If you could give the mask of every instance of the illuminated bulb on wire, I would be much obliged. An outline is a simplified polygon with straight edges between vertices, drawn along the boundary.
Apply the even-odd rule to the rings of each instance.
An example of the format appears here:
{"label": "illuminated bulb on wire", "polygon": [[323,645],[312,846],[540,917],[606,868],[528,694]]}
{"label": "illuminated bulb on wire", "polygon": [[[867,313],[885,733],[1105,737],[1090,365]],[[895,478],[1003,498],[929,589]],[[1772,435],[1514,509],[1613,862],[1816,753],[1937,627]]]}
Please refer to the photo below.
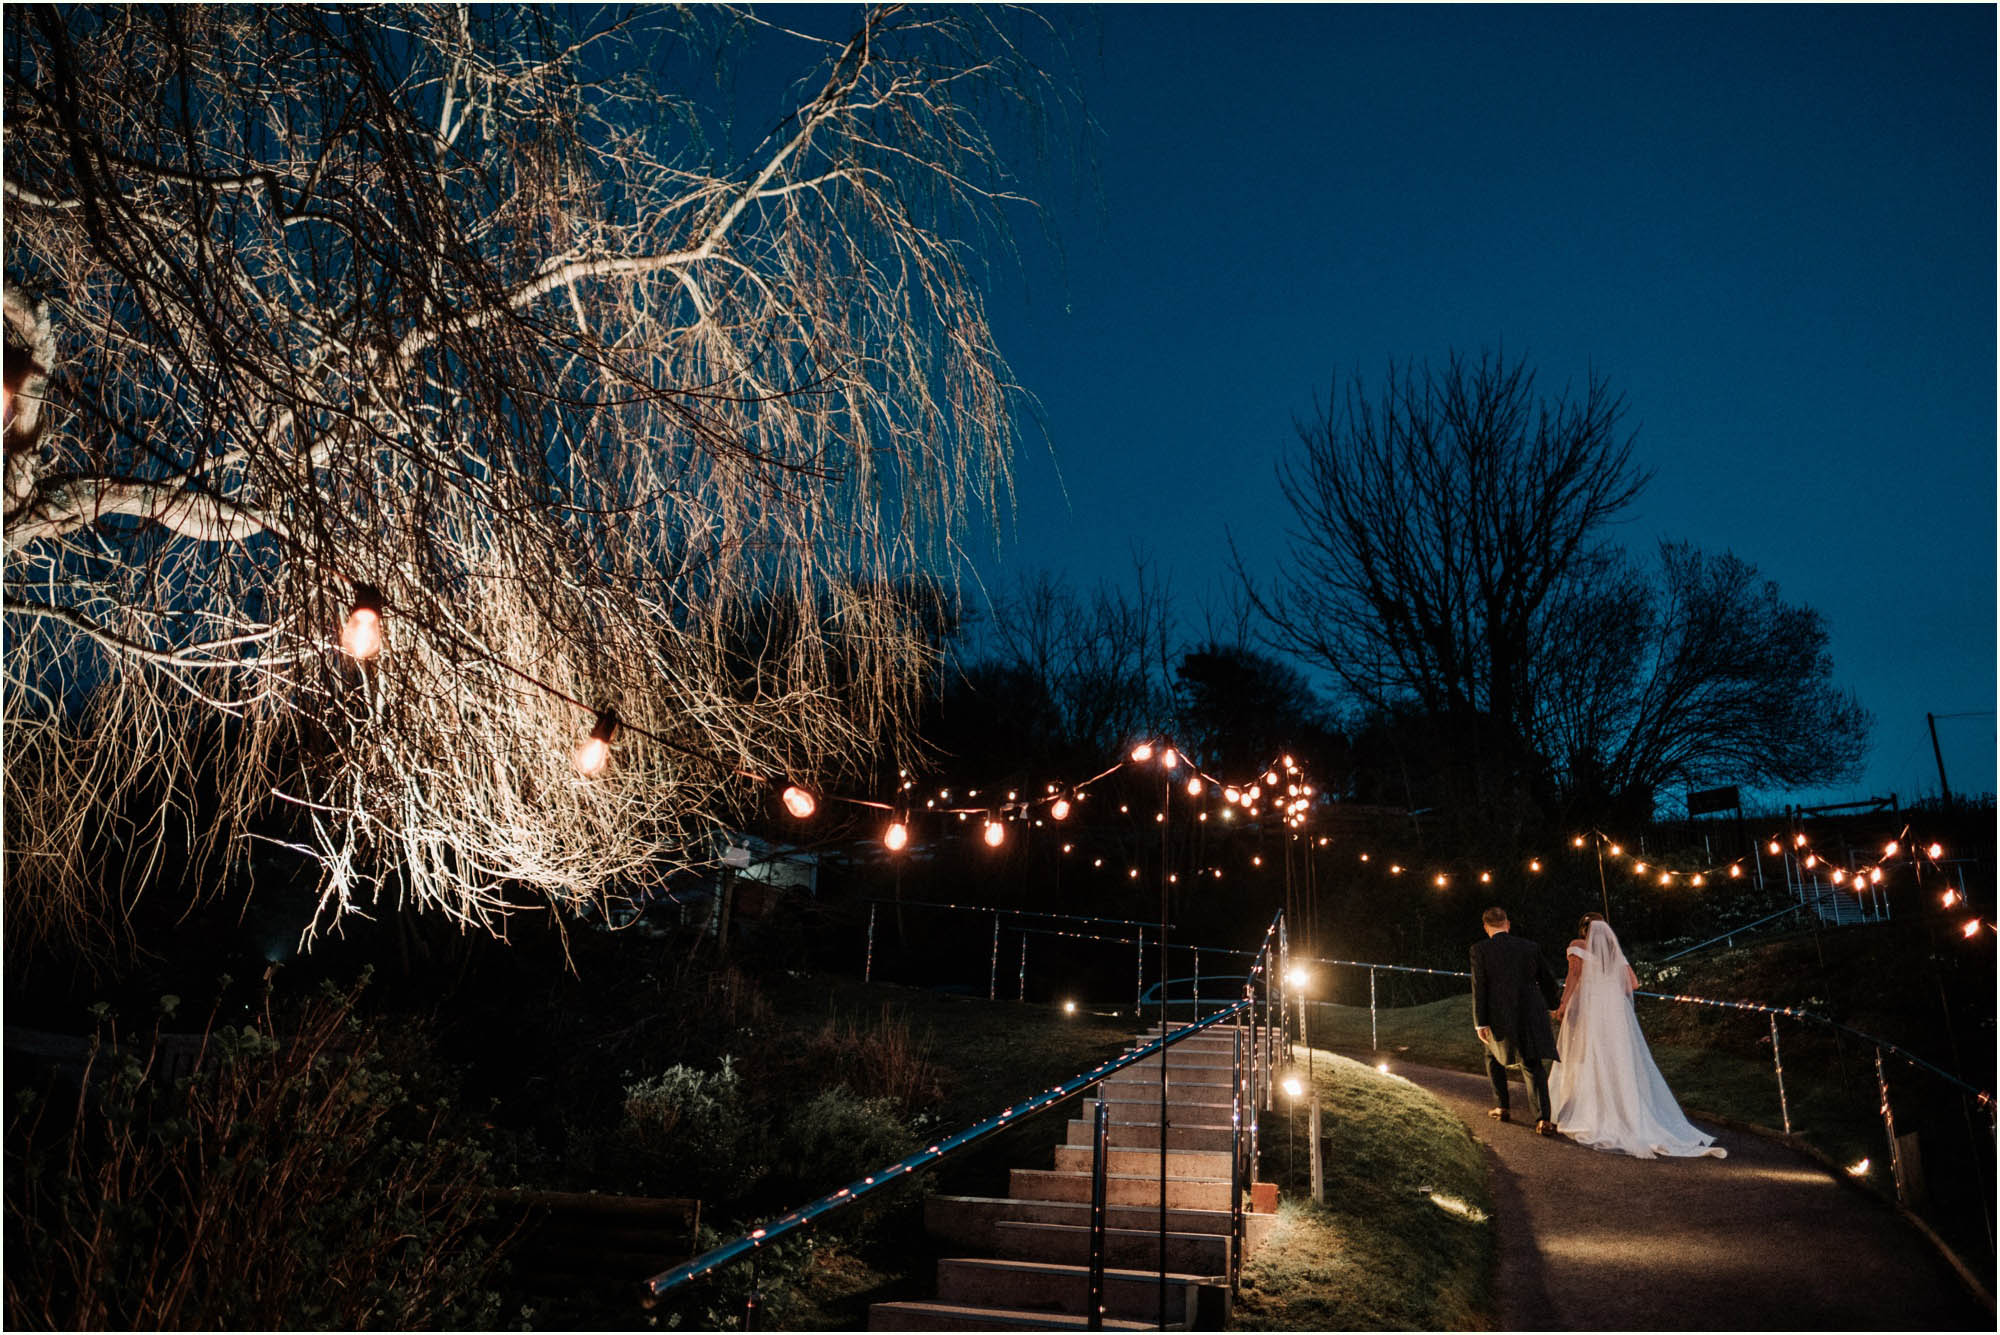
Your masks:
{"label": "illuminated bulb on wire", "polygon": [[1162,762],[1165,768],[1169,770],[1175,769],[1179,763],[1180,757],[1176,750],[1169,748],[1163,753]]}
{"label": "illuminated bulb on wire", "polygon": [[1396,864],[1392,864],[1389,872],[1393,875],[1400,875],[1404,869],[1401,865]]}
{"label": "illuminated bulb on wire", "polygon": [[1840,885],[1844,883],[1845,877],[1844,871],[1837,869],[1832,872],[1831,879],[1833,884]]}
{"label": "illuminated bulb on wire", "polygon": [[1731,864],[1728,873],[1731,878],[1740,878],[1743,873],[1740,864]]}
{"label": "illuminated bulb on wire", "polygon": [[997,847],[1001,845],[1006,837],[1004,827],[999,821],[989,819],[984,826],[983,837],[986,844],[990,847]]}
{"label": "illuminated bulb on wire", "polygon": [[1802,832],[1795,835],[1794,842],[1794,847],[1803,847],[1807,841],[1805,836]]}
{"label": "illuminated bulb on wire", "polygon": [[798,785],[789,785],[782,792],[781,801],[791,815],[797,819],[807,819],[814,814],[817,804],[812,794]]}
{"label": "illuminated bulb on wire", "polygon": [[1695,874],[1692,879],[1692,885],[1698,888],[1705,884],[1705,877],[1701,874]]}
{"label": "illuminated bulb on wire", "polygon": [[1060,821],[1066,819],[1071,810],[1071,804],[1067,797],[1058,797],[1049,810],[1053,819]]}
{"label": "illuminated bulb on wire", "polygon": [[1948,909],[1955,907],[1960,902],[1960,897],[1955,889],[1948,889],[1943,893],[1942,900],[1943,906]]}
{"label": "illuminated bulb on wire", "polygon": [[901,850],[908,845],[908,827],[900,820],[890,824],[885,832],[883,840],[885,847],[892,852]]}
{"label": "illuminated bulb on wire", "polygon": [[1199,796],[1203,789],[1202,781],[1197,777],[1190,777],[1186,783],[1186,790],[1189,796]]}
{"label": "illuminated bulb on wire", "polygon": [[1262,866],[1261,855],[1253,855],[1251,861],[1253,866]]}
{"label": "illuminated bulb on wire", "polygon": [[1264,781],[1267,786],[1275,787],[1278,781],[1278,775],[1274,772],[1267,772],[1264,776]]}
{"label": "illuminated bulb on wire", "polygon": [[1529,868],[1531,872],[1538,873],[1543,869],[1538,859],[1535,859],[1530,861]]}
{"label": "illuminated bulb on wire", "polygon": [[1237,803],[1241,799],[1241,794],[1238,789],[1232,787],[1224,789],[1224,797],[1226,802],[1233,804]]}
{"label": "illuminated bulb on wire", "polygon": [[1808,853],[1805,858],[1803,864],[1808,869],[1815,867],[1818,862],[1816,855]]}
{"label": "illuminated bulb on wire", "polygon": [[1944,851],[1939,843],[1934,842],[1928,846],[1927,853],[1931,860],[1935,861],[1941,859]]}
{"label": "illuminated bulb on wire", "polygon": [[1288,771],[1295,769],[1294,758],[1290,755],[1286,755],[1282,757],[1282,765]]}
{"label": "illuminated bulb on wire", "polygon": [[1898,841],[1892,840],[1883,848],[1883,858],[1892,858],[1898,853],[1900,846]]}
{"label": "illuminated bulb on wire", "polygon": [[1364,863],[1370,861],[1371,854],[1364,852],[1359,855],[1359,860]]}
{"label": "illuminated bulb on wire", "polygon": [[1635,874],[1643,874],[1647,869],[1646,865],[1642,862],[1634,862],[1634,870]]}
{"label": "illuminated bulb on wire", "polygon": [[1962,929],[1963,935],[1968,939],[1974,938],[1978,934],[1981,924],[1977,917],[1966,921]]}
{"label": "illuminated bulb on wire", "polygon": [[1128,876],[1132,879],[1136,879],[1139,874],[1139,869],[1135,867],[1129,869]]}
{"label": "illuminated bulb on wire", "polygon": [[1131,751],[1131,758],[1134,762],[1143,763],[1151,759],[1153,754],[1153,748],[1150,743],[1141,743]]}
{"label": "illuminated bulb on wire", "polygon": [[1304,1085],[1301,1079],[1295,1075],[1286,1075],[1282,1082],[1282,1088],[1287,1096],[1296,1099],[1304,1093]]}
{"label": "illuminated bulb on wire", "polygon": [[608,764],[610,742],[618,724],[613,710],[604,710],[597,714],[591,733],[577,748],[573,758],[574,765],[579,774],[592,779],[603,773]]}
{"label": "illuminated bulb on wire", "polygon": [[1434,885],[1441,888],[1447,885],[1447,877],[1443,874],[1438,874],[1434,879]]}
{"label": "illuminated bulb on wire", "polygon": [[1663,872],[1659,878],[1659,883],[1663,886],[1670,885],[1672,880],[1671,874]]}
{"label": "illuminated bulb on wire", "polygon": [[1773,855],[1778,855],[1781,851],[1781,847],[1777,840],[1772,840],[1768,845],[1768,852]]}
{"label": "illuminated bulb on wire", "polygon": [[1479,877],[1480,884],[1491,884],[1491,873],[1488,871],[1482,871]]}
{"label": "illuminated bulb on wire", "polygon": [[1613,857],[1622,856],[1623,851],[1621,846],[1614,843],[1609,846],[1609,852]]}
{"label": "illuminated bulb on wire", "polygon": [[1586,842],[1584,836],[1580,835],[1574,837],[1572,843],[1574,848],[1583,848]]}
{"label": "illuminated bulb on wire", "polygon": [[354,602],[343,626],[340,639],[340,650],[359,661],[366,661],[379,653],[383,643],[381,599],[380,593],[371,585],[357,584]]}

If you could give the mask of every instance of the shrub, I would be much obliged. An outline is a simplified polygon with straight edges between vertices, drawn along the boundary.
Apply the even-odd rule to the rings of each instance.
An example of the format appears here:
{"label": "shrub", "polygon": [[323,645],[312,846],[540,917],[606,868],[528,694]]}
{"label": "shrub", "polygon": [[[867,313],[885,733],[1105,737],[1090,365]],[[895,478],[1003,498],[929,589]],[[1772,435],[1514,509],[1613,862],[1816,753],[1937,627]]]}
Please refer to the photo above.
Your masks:
{"label": "shrub", "polygon": [[709,1201],[732,1200],[748,1192],[764,1174],[756,1149],[755,1120],[732,1060],[726,1055],[712,1074],[679,1064],[625,1088],[620,1141],[642,1189],[653,1194],[697,1197]]}
{"label": "shrub", "polygon": [[822,1091],[787,1115],[780,1144],[780,1166],[801,1194],[822,1194],[902,1158],[918,1148],[915,1134],[899,1115],[895,1101],[885,1098],[862,1099],[843,1086]]}
{"label": "shrub", "polygon": [[118,1046],[110,1024],[93,1048],[82,1097],[57,1098],[17,1092],[9,1128],[7,1325],[17,1328],[401,1328],[491,1325],[498,1297],[485,1286],[497,1249],[481,1235],[484,1159],[446,1136],[443,1110],[416,1107],[353,1018],[354,995],[329,992],[305,1006],[287,1039],[251,1026],[211,1028],[195,1073],[166,1084],[158,1033],[144,1054]]}

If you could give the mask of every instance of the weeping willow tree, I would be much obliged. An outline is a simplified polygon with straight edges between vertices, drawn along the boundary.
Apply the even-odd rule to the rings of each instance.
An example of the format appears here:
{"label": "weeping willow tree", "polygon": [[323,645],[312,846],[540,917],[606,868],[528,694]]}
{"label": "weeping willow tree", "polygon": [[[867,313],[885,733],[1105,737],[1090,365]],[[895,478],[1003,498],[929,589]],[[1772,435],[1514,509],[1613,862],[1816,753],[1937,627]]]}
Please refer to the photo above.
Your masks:
{"label": "weeping willow tree", "polygon": [[[318,869],[314,932],[350,913],[413,906],[496,932],[515,909],[580,903],[707,859],[711,830],[769,796],[761,781],[824,779],[907,737],[914,695],[934,654],[935,590],[949,588],[965,543],[1007,511],[1019,396],[988,327],[981,264],[1017,201],[994,128],[1060,101],[1008,31],[968,11],[874,9],[833,39],[729,12],[492,7],[9,7],[6,12],[5,889],[12,943],[54,928],[93,934],[169,859],[219,867],[261,837],[289,843]],[[758,65],[733,83],[722,60],[744,49],[795,61],[792,90],[748,133],[687,89],[785,87]],[[571,758],[601,708],[625,720],[604,773],[586,779]],[[341,651],[340,627],[357,599],[380,603],[382,650],[365,661]]]}

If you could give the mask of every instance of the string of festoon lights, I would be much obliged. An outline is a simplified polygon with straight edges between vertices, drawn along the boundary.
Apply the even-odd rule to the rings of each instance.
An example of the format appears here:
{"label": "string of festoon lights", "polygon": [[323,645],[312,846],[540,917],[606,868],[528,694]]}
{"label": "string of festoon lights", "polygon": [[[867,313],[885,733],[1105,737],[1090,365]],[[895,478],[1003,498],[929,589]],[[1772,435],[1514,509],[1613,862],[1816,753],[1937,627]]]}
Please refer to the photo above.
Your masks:
{"label": "string of festoon lights", "polygon": [[[1101,771],[1081,780],[1045,782],[1035,791],[1017,787],[1001,791],[939,787],[919,800],[916,778],[901,769],[893,801],[822,792],[794,779],[764,775],[694,749],[621,717],[610,706],[593,706],[457,635],[431,627],[432,632],[590,717],[590,727],[574,749],[572,762],[579,776],[593,780],[607,773],[616,736],[628,732],[725,773],[774,790],[786,812],[797,821],[809,820],[829,801],[885,813],[880,842],[892,855],[909,847],[912,821],[920,812],[969,824],[977,818],[983,843],[996,850],[1007,843],[1010,824],[1059,825],[1071,819],[1097,786],[1125,769],[1157,763],[1168,778],[1167,791],[1177,788],[1189,799],[1221,798],[1221,804],[1195,812],[1196,823],[1261,820],[1267,813],[1310,847],[1328,847],[1330,835],[1301,835],[1320,795],[1291,754],[1281,755],[1241,782],[1225,781],[1203,769],[1180,748],[1160,740],[1142,741]],[[1768,836],[1766,852],[1793,860],[1801,870],[1859,894],[1881,885],[1897,867],[1909,864],[1920,885],[1924,865],[1942,872],[1943,846],[1911,838],[1908,826],[1875,856],[1850,867],[1837,866],[1816,852],[1804,832]],[[1748,859],[1739,857],[1698,867],[1671,867],[1594,828],[1571,837],[1572,850],[1592,849],[1608,871],[1618,869],[1662,887],[1705,887],[1711,878],[1741,879]],[[385,600],[373,585],[358,584],[338,642],[342,652],[361,663],[376,659],[385,647]],[[1370,850],[1356,852],[1357,863],[1442,890],[1468,875],[1481,885],[1494,884],[1494,866],[1462,873],[1463,862],[1420,867],[1379,859]],[[1996,923],[1973,914],[1958,927],[1967,940],[1996,929]],[[1104,856],[1095,856],[1090,870],[1140,878],[1140,866],[1107,867]],[[1187,873],[1195,882],[1224,880],[1224,867],[1206,864]],[[1948,885],[1939,895],[1947,911],[1969,906],[1961,891]],[[1536,854],[1522,868],[1530,878],[1545,874],[1547,860]],[[1076,843],[1063,842],[1061,855],[1076,855]],[[1265,863],[1261,851],[1248,860],[1254,869]],[[1119,815],[1131,816],[1130,802],[1120,804]],[[1167,820],[1165,809],[1153,813],[1156,823]],[[1169,872],[1169,883],[1181,882],[1180,872]]]}

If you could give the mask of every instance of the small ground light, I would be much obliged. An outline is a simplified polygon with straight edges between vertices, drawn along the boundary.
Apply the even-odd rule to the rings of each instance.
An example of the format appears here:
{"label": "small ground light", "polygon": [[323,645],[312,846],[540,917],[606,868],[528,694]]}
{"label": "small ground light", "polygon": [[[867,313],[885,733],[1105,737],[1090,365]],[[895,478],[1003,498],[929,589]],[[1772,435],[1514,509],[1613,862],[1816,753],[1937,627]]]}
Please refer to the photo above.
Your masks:
{"label": "small ground light", "polygon": [[1385,1075],[1390,1073],[1390,1068],[1388,1062],[1382,1062],[1377,1064],[1376,1069],[1378,1072]]}
{"label": "small ground light", "polygon": [[1871,1161],[1865,1157],[1860,1160],[1848,1166],[1846,1170],[1849,1175],[1855,1177],[1865,1176],[1870,1171]]}
{"label": "small ground light", "polygon": [[1072,1000],[1065,1000],[1063,1004],[1063,1010],[1066,1015],[1073,1015],[1076,1010],[1076,1003]]}
{"label": "small ground light", "polygon": [[1300,1097],[1304,1092],[1304,1083],[1296,1074],[1284,1076],[1281,1087],[1288,1096],[1294,1098]]}

